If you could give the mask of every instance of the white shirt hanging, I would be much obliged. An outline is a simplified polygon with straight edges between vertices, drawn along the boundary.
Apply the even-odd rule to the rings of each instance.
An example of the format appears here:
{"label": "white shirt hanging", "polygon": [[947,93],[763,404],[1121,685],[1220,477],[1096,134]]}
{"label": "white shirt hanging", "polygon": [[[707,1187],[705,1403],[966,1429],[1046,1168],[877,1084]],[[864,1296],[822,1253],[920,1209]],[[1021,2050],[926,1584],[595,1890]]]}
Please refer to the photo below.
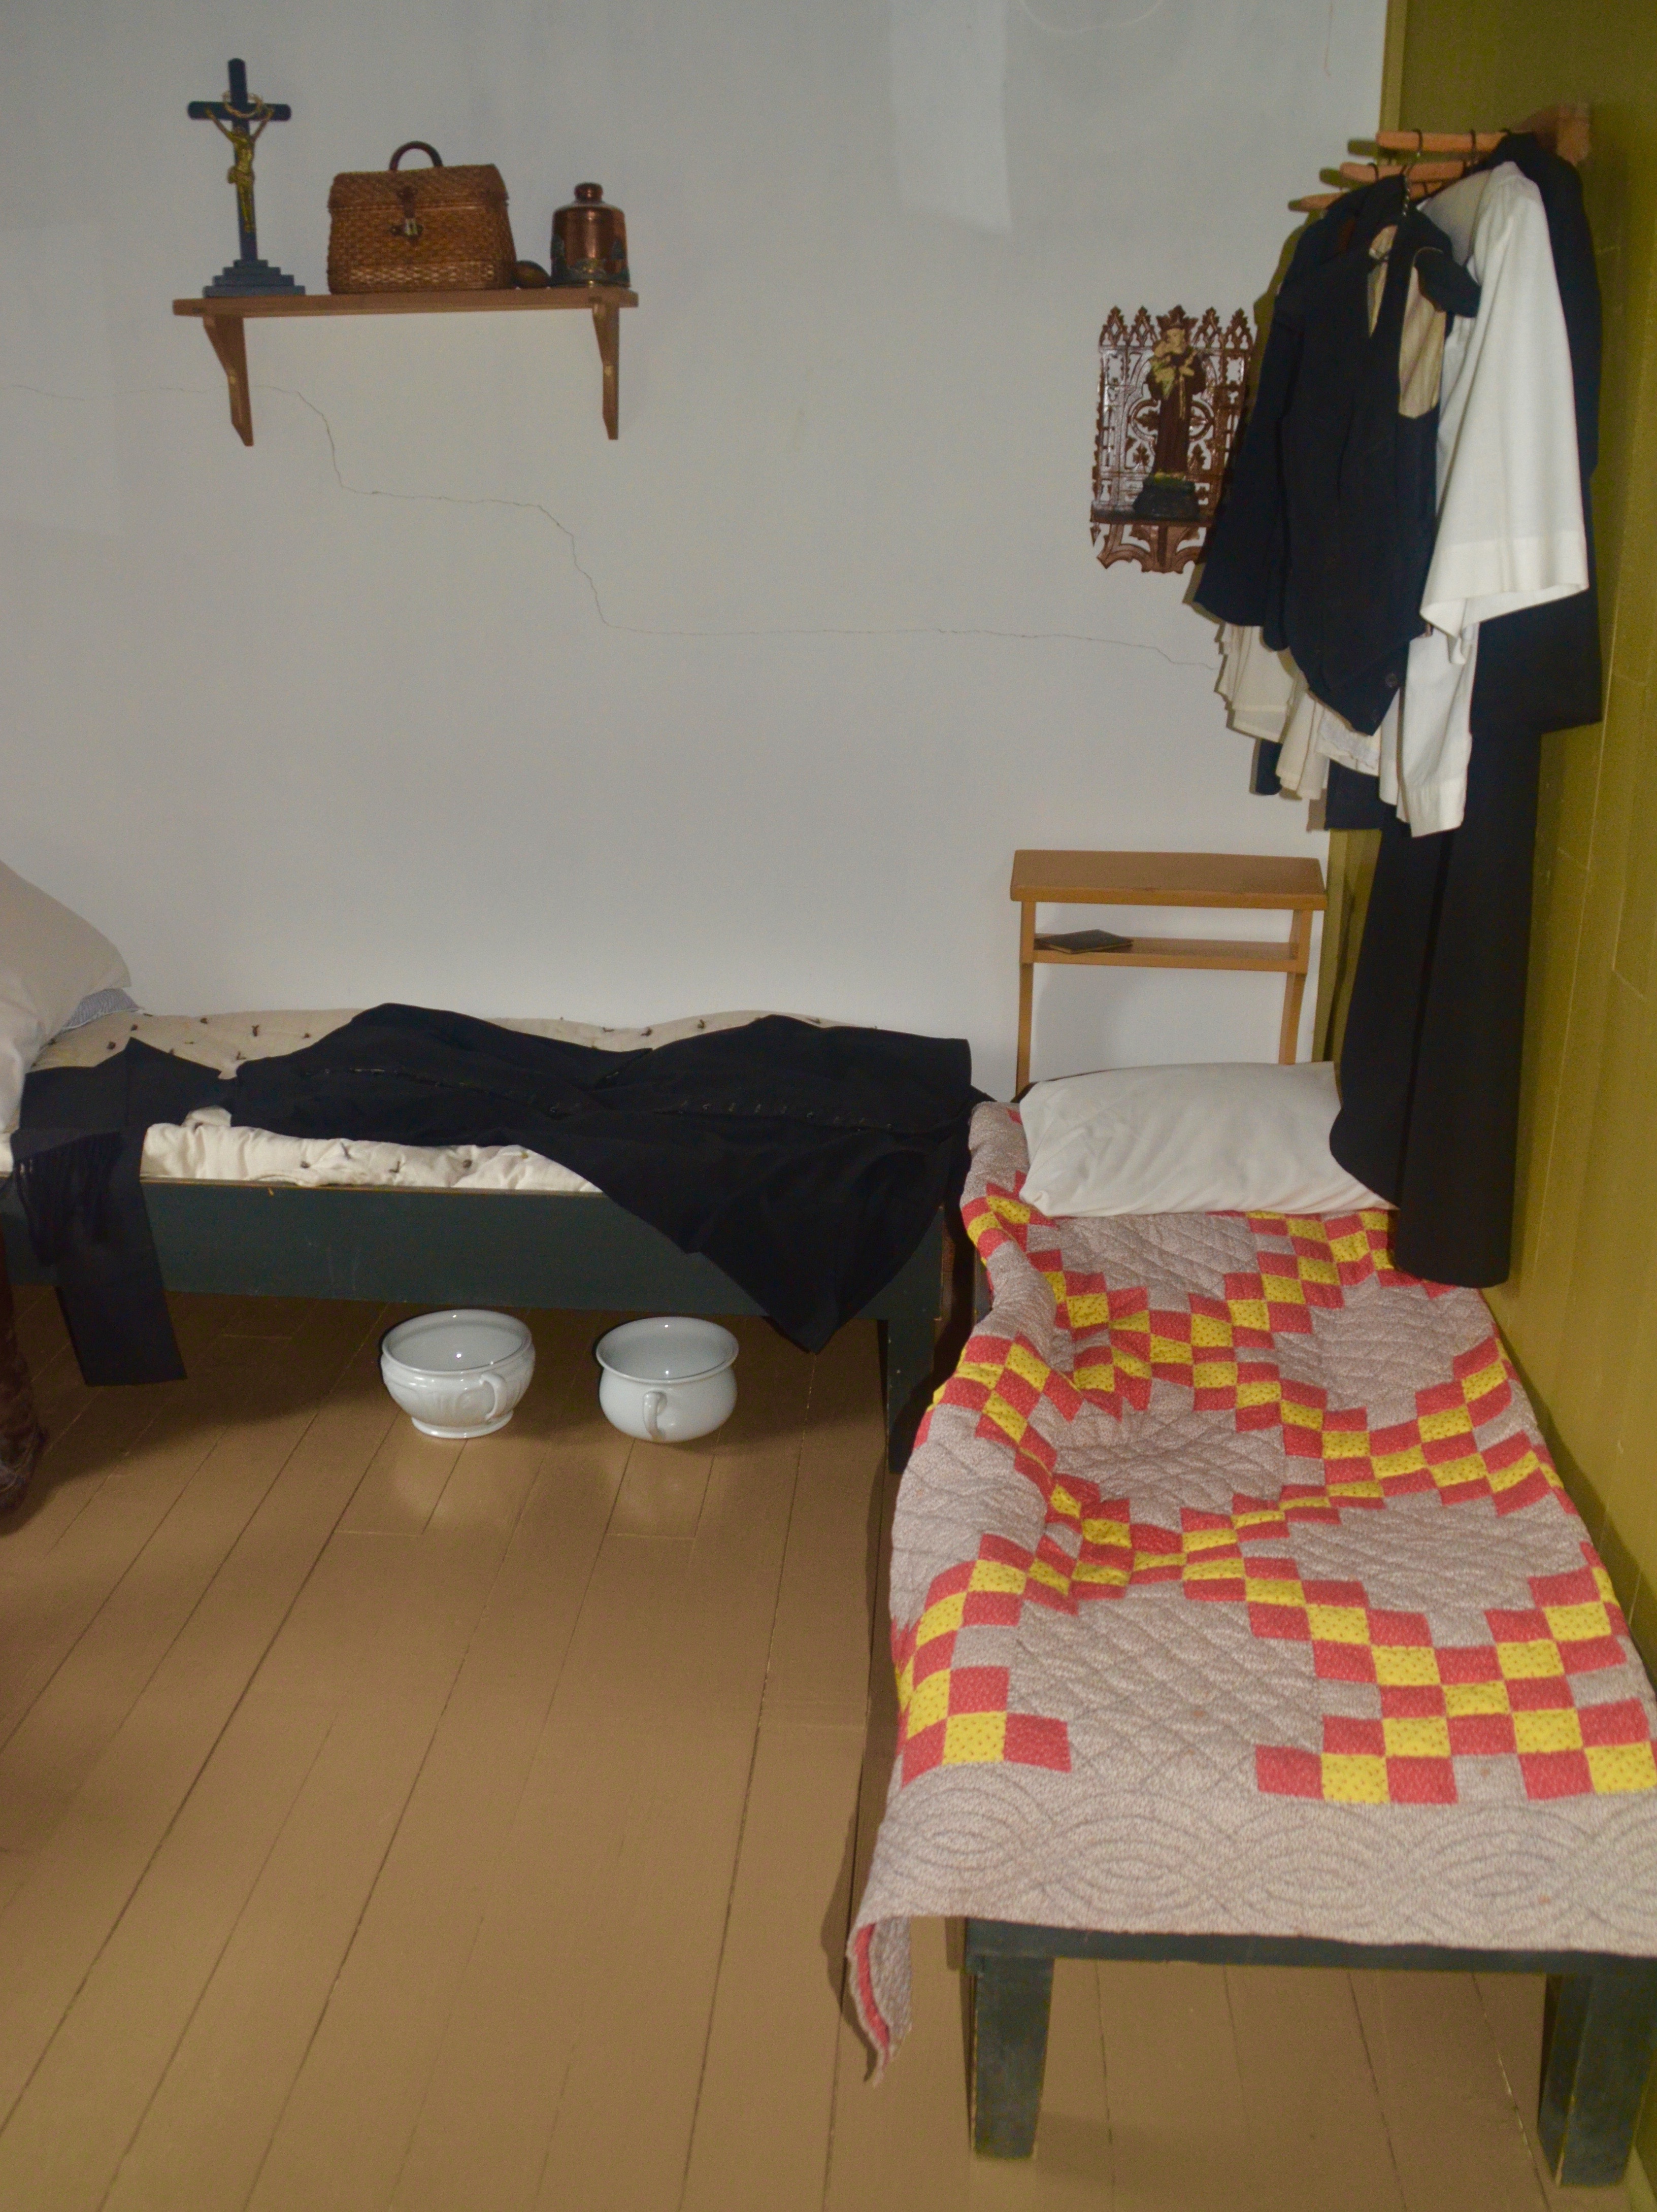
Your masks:
{"label": "white shirt hanging", "polygon": [[1430,629],[1411,644],[1394,764],[1390,746],[1381,746],[1380,791],[1420,836],[1457,827],[1464,811],[1479,623],[1587,589],[1588,578],[1570,355],[1541,195],[1514,164],[1471,176],[1434,197],[1424,208],[1482,287],[1478,315],[1455,320],[1444,346],[1437,446],[1438,528],[1421,611]]}

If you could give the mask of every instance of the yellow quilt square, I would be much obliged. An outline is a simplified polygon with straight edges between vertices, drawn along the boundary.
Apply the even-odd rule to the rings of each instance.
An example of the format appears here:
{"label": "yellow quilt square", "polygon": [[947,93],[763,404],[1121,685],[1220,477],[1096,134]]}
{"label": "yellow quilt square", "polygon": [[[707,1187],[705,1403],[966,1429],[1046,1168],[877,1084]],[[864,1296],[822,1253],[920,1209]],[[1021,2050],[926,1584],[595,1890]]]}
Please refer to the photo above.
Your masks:
{"label": "yellow quilt square", "polygon": [[983,1417],[990,1420],[1015,1443],[1021,1442],[1028,1425],[1026,1416],[997,1393],[992,1393],[984,1406]]}
{"label": "yellow quilt square", "polygon": [[921,1617],[917,1632],[917,1644],[922,1645],[944,1634],[960,1629],[964,1619],[965,1592],[957,1592],[929,1606]]}
{"label": "yellow quilt square", "polygon": [[949,1675],[947,1670],[941,1670],[920,1682],[911,1700],[908,1722],[909,1732],[912,1735],[945,1718],[947,1712],[949,1692]]}
{"label": "yellow quilt square", "polygon": [[1006,1356],[1006,1366],[1030,1383],[1031,1387],[1039,1390],[1043,1387],[1052,1370],[1030,1346],[1015,1340],[1008,1347]]}
{"label": "yellow quilt square", "polygon": [[983,1713],[952,1716],[946,1723],[942,1764],[998,1763],[1004,1756],[1007,1717],[1004,1713]]}
{"label": "yellow quilt square", "polygon": [[1020,1595],[1026,1584],[1026,1571],[1008,1562],[981,1559],[974,1565],[970,1586],[972,1590]]}
{"label": "yellow quilt square", "polygon": [[1447,1715],[1453,1717],[1506,1713],[1509,1709],[1508,1695],[1505,1680],[1451,1683],[1445,1686]]}
{"label": "yellow quilt square", "polygon": [[1605,1605],[1595,1601],[1574,1605],[1547,1607],[1543,1609],[1550,1631],[1557,1642],[1563,1643],[1604,1638],[1611,1633],[1611,1624]]}
{"label": "yellow quilt square", "polygon": [[1313,1604],[1307,1607],[1310,1634],[1316,1640],[1362,1645],[1369,1639],[1366,1611],[1362,1607]]}
{"label": "yellow quilt square", "polygon": [[1564,1672],[1562,1656],[1556,1644],[1550,1639],[1497,1644],[1498,1662],[1503,1675],[1508,1679],[1538,1679],[1560,1677]]}
{"label": "yellow quilt square", "polygon": [[1304,1604],[1304,1589],[1299,1581],[1289,1579],[1278,1580],[1245,1576],[1245,1598],[1248,1603],[1299,1607]]}
{"label": "yellow quilt square", "polygon": [[1572,1751],[1583,1747],[1579,1717],[1574,1709],[1518,1711],[1513,1715],[1516,1749],[1521,1753]]}
{"label": "yellow quilt square", "polygon": [[1420,1418],[1420,1433],[1435,1445],[1449,1436],[1471,1436],[1473,1430],[1473,1417],[1464,1405],[1448,1405],[1441,1413],[1423,1413]]}
{"label": "yellow quilt square", "polygon": [[1385,1759],[1372,1754],[1322,1754],[1323,1796],[1330,1802],[1363,1803],[1386,1803],[1388,1793]]}
{"label": "yellow quilt square", "polygon": [[1386,1686],[1421,1686],[1436,1684],[1439,1680],[1437,1656],[1430,1646],[1376,1646],[1374,1654],[1377,1682]]}
{"label": "yellow quilt square", "polygon": [[1650,1743],[1630,1745],[1587,1747],[1586,1754],[1594,1791],[1602,1795],[1648,1790],[1657,1785],[1657,1766]]}
{"label": "yellow quilt square", "polygon": [[1322,1453],[1326,1460],[1368,1457],[1372,1438],[1368,1431],[1355,1430],[1331,1430],[1325,1432]]}
{"label": "yellow quilt square", "polygon": [[1451,1749],[1447,1718],[1437,1717],[1386,1717],[1382,1723],[1386,1752],[1389,1756],[1416,1756],[1449,1757]]}
{"label": "yellow quilt square", "polygon": [[1127,1522],[1100,1518],[1086,1520],[1082,1523],[1082,1535],[1087,1542],[1093,1545],[1126,1547],[1130,1540],[1130,1527]]}

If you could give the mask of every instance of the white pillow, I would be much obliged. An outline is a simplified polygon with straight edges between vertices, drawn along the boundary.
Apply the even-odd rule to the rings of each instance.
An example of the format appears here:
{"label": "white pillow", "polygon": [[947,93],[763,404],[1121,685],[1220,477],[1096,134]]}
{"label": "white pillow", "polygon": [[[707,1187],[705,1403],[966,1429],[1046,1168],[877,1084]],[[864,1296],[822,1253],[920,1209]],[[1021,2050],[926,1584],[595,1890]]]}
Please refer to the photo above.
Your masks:
{"label": "white pillow", "polygon": [[24,1079],[43,1044],[65,1025],[81,1000],[94,992],[124,988],[131,981],[126,965],[114,947],[93,926],[0,863],[0,1134],[16,1127]]}
{"label": "white pillow", "polygon": [[1338,1105],[1334,1067],[1328,1061],[1292,1065],[1234,1063],[1114,1070],[1039,1084],[1020,1103],[1032,1161],[1022,1197],[1050,1217],[1228,1211],[1337,1214],[1386,1204],[1339,1166],[1329,1149],[1329,1134]]}

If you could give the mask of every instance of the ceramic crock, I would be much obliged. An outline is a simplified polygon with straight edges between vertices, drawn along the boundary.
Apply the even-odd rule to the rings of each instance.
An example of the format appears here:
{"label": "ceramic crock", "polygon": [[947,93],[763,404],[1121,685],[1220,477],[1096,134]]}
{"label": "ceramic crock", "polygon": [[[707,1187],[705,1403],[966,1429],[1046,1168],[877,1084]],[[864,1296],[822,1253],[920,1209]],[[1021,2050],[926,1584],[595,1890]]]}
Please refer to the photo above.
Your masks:
{"label": "ceramic crock", "polygon": [[607,1419],[620,1431],[638,1439],[661,1443],[686,1442],[710,1433],[727,1421],[735,1404],[736,1385],[732,1368],[740,1349],[736,1338],[718,1324],[696,1316],[662,1316],[628,1322],[609,1332],[595,1347],[600,1369],[600,1403]]}
{"label": "ceramic crock", "polygon": [[506,1425],[534,1373],[534,1346],[527,1328],[513,1316],[483,1310],[450,1310],[417,1316],[393,1328],[381,1341],[381,1375],[392,1396],[423,1433],[444,1438],[462,1439],[490,1434]]}

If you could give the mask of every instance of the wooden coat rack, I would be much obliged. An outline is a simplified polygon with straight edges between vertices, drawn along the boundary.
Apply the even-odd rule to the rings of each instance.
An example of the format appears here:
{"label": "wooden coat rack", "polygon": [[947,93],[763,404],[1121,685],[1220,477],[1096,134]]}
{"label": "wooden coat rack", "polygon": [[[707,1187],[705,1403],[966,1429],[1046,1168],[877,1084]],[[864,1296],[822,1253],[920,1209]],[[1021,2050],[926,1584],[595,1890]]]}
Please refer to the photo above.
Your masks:
{"label": "wooden coat rack", "polygon": [[[1398,130],[1377,132],[1372,141],[1357,143],[1354,152],[1368,157],[1348,160],[1325,174],[1331,182],[1338,176],[1341,189],[1306,196],[1289,204],[1296,210],[1314,215],[1326,210],[1345,191],[1402,173],[1410,198],[1418,198],[1459,179],[1471,166],[1495,150],[1508,131],[1422,131]],[[1579,103],[1561,103],[1537,112],[1509,127],[1511,132],[1532,135],[1549,151],[1579,167],[1590,152],[1590,109]]]}

